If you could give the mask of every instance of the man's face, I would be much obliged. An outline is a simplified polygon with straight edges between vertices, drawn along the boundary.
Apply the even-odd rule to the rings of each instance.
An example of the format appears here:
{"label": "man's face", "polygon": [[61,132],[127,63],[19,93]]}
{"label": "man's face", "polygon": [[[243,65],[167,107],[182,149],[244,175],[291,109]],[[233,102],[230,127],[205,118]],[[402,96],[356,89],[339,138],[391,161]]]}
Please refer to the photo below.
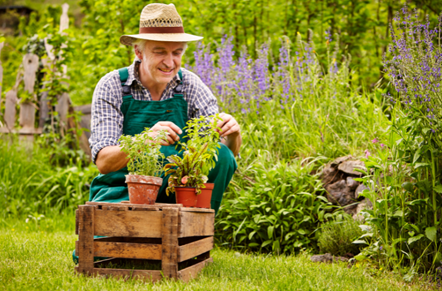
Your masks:
{"label": "man's face", "polygon": [[142,56],[138,56],[142,61],[140,67],[141,73],[147,77],[146,79],[156,85],[165,84],[169,83],[178,72],[180,68],[182,56],[183,55],[186,43],[174,42],[169,42],[147,41]]}

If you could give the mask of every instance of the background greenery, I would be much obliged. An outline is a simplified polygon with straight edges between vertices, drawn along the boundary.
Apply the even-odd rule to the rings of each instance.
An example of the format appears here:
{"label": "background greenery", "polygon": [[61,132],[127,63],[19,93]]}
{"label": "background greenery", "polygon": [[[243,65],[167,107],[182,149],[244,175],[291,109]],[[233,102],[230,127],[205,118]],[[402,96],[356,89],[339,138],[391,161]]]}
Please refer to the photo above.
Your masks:
{"label": "background greenery", "polygon": [[[361,261],[368,259],[380,266],[395,269],[409,281],[418,272],[433,270],[441,263],[440,224],[440,175],[425,163],[438,151],[413,130],[413,124],[399,103],[390,103],[384,93],[395,94],[387,81],[378,82],[383,75],[381,59],[389,43],[393,16],[403,5],[398,1],[231,1],[185,1],[176,4],[185,24],[186,31],[205,36],[203,45],[188,47],[185,58],[186,66],[198,70],[204,53],[215,82],[210,86],[219,99],[220,106],[233,113],[241,123],[243,138],[239,167],[225,196],[216,222],[217,240],[220,245],[244,251],[284,254],[298,253],[307,250],[318,251],[319,232],[323,223],[334,220],[342,212],[325,199],[319,175],[323,166],[332,159],[348,154],[366,158],[367,171],[362,181],[371,188],[363,194],[375,203],[373,210],[366,211],[362,234],[358,241],[365,247],[357,259]],[[72,210],[88,198],[87,185],[97,173],[95,166],[84,163],[82,157],[52,142],[42,149],[35,147],[32,155],[7,139],[2,140],[0,148],[0,186],[5,199],[0,200],[2,224],[9,225],[16,217],[37,222],[47,215],[72,214]],[[139,12],[148,1],[94,1],[84,0],[79,3],[73,2],[72,27],[67,31],[69,43],[67,51],[70,97],[76,105],[90,103],[95,85],[102,76],[111,70],[129,65],[134,58],[131,50],[119,44],[119,35],[137,32]],[[28,20],[23,19],[15,35],[7,35],[1,57],[4,69],[3,93],[10,89],[30,38],[36,34],[40,40],[56,32],[61,9],[57,6],[47,6],[45,2],[25,2],[37,10]],[[241,80],[240,68],[247,68],[249,75],[257,76],[259,66],[266,69],[263,75],[268,85],[262,91],[255,81],[246,91],[229,86]],[[417,7],[420,20],[427,14],[433,26],[441,8],[440,1],[407,1],[411,7]],[[284,63],[284,49],[289,53],[288,62]],[[291,85],[287,101],[285,86]]]}

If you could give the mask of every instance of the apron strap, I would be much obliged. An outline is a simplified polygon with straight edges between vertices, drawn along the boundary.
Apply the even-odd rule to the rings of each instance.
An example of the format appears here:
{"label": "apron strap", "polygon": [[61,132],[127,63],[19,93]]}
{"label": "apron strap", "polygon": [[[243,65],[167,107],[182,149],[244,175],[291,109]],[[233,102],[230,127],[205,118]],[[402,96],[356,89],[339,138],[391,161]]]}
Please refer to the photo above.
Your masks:
{"label": "apron strap", "polygon": [[179,80],[178,79],[179,84],[174,88],[174,91],[173,96],[176,97],[184,97],[183,93],[182,92],[183,87],[182,82],[182,73],[181,68],[178,72]]}
{"label": "apron strap", "polygon": [[130,86],[125,85],[125,83],[127,80],[129,75],[127,66],[118,70],[120,79],[122,86],[123,90],[123,97],[128,96],[132,96],[131,93]]}

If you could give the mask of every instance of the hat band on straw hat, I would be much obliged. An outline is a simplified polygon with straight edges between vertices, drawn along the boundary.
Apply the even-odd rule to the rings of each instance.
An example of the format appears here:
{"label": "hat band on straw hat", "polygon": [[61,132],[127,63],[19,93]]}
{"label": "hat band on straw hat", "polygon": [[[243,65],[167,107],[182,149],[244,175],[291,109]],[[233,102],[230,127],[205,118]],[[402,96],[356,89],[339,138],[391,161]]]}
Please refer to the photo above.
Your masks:
{"label": "hat band on straw hat", "polygon": [[140,34],[147,33],[157,34],[160,33],[184,33],[184,28],[182,27],[140,27],[139,32]]}

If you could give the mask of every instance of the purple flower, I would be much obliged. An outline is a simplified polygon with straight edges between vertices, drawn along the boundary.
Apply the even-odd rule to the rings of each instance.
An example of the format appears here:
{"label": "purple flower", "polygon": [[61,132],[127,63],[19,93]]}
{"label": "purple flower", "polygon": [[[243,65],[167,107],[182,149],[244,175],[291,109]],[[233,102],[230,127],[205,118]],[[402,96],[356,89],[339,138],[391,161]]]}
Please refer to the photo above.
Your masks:
{"label": "purple flower", "polygon": [[370,142],[375,143],[379,142],[378,141],[378,140],[379,139],[375,138]]}

